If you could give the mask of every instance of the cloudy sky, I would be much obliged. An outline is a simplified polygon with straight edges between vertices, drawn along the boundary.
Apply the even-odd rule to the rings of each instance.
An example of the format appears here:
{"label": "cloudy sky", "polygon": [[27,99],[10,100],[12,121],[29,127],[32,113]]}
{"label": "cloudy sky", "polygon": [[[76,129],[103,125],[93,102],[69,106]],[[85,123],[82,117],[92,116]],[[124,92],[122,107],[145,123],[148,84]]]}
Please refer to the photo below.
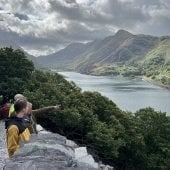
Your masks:
{"label": "cloudy sky", "polygon": [[170,0],[0,0],[0,40],[7,40],[15,42],[18,44],[30,53],[37,56],[51,53],[60,49],[72,42],[85,42],[97,39],[103,38],[109,35],[113,35],[118,29],[124,29],[136,34],[141,34],[141,33],[159,36],[164,35],[170,35]]}

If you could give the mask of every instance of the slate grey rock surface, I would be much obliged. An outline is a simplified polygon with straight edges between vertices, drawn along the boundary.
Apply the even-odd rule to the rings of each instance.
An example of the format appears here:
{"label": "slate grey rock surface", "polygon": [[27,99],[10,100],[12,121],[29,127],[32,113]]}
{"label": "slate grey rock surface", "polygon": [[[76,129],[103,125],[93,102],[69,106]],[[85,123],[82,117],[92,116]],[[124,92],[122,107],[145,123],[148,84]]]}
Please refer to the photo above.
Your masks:
{"label": "slate grey rock surface", "polygon": [[30,141],[26,143],[22,143],[20,149],[16,152],[11,160],[6,160],[6,162],[3,168],[3,170],[74,170],[72,169],[79,170],[95,170],[99,169],[104,170],[110,170],[114,169],[112,167],[97,163],[93,158],[92,155],[88,154],[87,149],[86,147],[80,147],[73,141],[69,140],[65,137],[58,134],[54,134],[50,132],[44,131],[42,131],[37,134],[33,134]]}
{"label": "slate grey rock surface", "polygon": [[0,121],[0,170],[2,170],[4,165],[5,165],[6,160],[8,160],[8,156],[6,146],[6,136],[5,131],[6,133],[4,123],[3,121]]}

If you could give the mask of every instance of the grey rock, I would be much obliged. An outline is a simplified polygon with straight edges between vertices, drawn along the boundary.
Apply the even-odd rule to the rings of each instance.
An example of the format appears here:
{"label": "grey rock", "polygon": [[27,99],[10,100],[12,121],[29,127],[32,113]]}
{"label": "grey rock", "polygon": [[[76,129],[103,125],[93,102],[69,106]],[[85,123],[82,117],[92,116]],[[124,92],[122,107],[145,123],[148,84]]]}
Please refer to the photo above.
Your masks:
{"label": "grey rock", "polygon": [[4,122],[0,121],[0,170],[3,169],[3,165],[4,166],[6,161],[8,160],[8,156],[6,146],[6,132],[4,126],[5,128]]}
{"label": "grey rock", "polygon": [[66,140],[66,145],[74,148],[77,148],[78,146],[75,142],[70,140]]}
{"label": "grey rock", "polygon": [[79,170],[98,170],[96,169],[110,170],[112,170],[106,167],[108,166],[102,165],[102,166],[93,159],[92,155],[88,154],[86,147],[80,147],[73,141],[69,140],[65,137],[58,134],[54,134],[50,132],[44,131],[42,131],[38,134],[33,134],[30,141],[25,143],[22,143],[20,148],[14,155],[11,160],[6,160],[6,162],[3,168],[3,170],[74,170],[72,169]]}

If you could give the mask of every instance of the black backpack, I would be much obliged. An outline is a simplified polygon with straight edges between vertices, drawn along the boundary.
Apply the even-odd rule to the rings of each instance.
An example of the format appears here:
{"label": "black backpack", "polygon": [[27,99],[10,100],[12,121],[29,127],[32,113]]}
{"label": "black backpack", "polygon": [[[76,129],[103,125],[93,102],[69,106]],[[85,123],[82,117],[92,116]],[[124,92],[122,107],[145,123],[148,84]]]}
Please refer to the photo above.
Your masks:
{"label": "black backpack", "polygon": [[6,119],[5,122],[5,129],[7,129],[8,131],[9,126],[14,125],[16,125],[17,126],[19,130],[19,134],[23,133],[25,131],[26,127],[24,123],[24,122],[23,118],[19,118],[15,117],[14,118]]}

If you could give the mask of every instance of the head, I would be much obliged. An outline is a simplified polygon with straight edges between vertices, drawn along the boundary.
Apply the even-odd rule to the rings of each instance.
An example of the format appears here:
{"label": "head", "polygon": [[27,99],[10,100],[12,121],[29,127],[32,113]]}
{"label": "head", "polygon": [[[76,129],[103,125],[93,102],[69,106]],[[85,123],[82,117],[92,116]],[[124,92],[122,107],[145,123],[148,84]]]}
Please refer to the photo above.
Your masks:
{"label": "head", "polygon": [[31,114],[32,112],[32,103],[28,102],[27,103],[27,114]]}
{"label": "head", "polygon": [[27,100],[23,99],[20,99],[16,101],[15,100],[14,107],[16,114],[16,116],[19,115],[22,117],[25,117],[23,116],[27,115],[28,110],[27,105]]}
{"label": "head", "polygon": [[21,99],[25,99],[26,101],[26,97],[21,94],[16,94],[14,97],[15,102],[16,101]]}

